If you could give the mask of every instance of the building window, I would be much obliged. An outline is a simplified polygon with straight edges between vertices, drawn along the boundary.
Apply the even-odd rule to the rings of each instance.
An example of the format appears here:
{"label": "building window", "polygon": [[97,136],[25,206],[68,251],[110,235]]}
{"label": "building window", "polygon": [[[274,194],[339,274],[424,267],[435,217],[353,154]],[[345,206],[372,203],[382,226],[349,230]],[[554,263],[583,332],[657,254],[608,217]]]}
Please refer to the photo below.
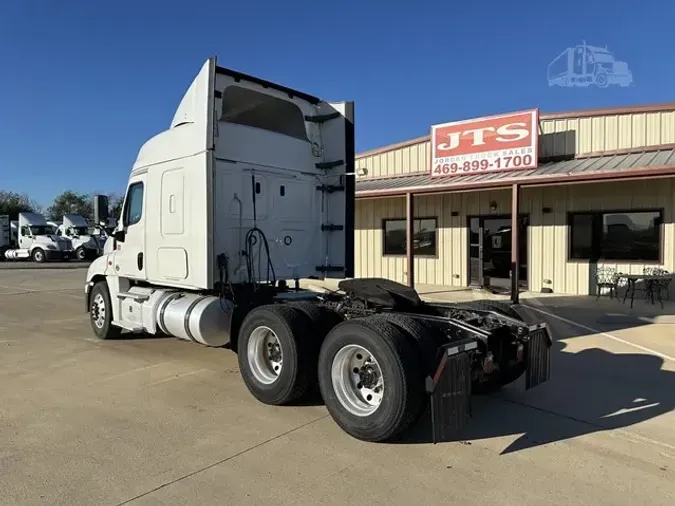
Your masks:
{"label": "building window", "polygon": [[[414,220],[414,226],[413,249],[415,255],[422,256],[435,256],[437,244],[437,218],[420,218]],[[406,219],[385,219],[383,222],[383,255],[406,255]]]}
{"label": "building window", "polygon": [[569,216],[570,236],[570,258],[595,261],[599,260],[620,261],[630,261],[659,262],[661,257],[661,224],[663,220],[663,211],[635,211],[633,212],[594,212],[574,213]]}

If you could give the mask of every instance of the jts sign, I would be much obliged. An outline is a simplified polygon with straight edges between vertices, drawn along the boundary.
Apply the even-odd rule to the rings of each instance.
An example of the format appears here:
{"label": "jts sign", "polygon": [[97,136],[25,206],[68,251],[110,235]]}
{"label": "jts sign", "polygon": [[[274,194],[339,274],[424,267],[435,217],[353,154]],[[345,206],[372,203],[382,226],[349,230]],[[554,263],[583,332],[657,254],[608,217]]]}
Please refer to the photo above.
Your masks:
{"label": "jts sign", "polygon": [[532,169],[537,167],[538,128],[538,109],[531,110],[431,126],[431,177],[441,177],[509,170]]}

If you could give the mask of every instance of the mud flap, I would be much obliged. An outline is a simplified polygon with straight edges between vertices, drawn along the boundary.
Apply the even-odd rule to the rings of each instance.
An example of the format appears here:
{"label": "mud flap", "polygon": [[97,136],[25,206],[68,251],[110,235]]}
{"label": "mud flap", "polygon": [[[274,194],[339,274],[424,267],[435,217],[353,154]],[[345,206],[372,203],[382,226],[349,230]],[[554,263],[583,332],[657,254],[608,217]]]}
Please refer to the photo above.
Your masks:
{"label": "mud flap", "polygon": [[434,444],[438,442],[447,440],[467,423],[471,415],[471,376],[470,357],[468,353],[461,352],[453,355],[444,354],[434,377],[427,377],[426,388],[430,396],[430,405],[432,428],[432,439]]}
{"label": "mud flap", "polygon": [[526,377],[526,389],[531,389],[546,381],[550,378],[550,349],[552,345],[552,340],[549,335],[547,327],[539,327],[530,332],[530,339],[526,346],[526,358],[527,362]]}

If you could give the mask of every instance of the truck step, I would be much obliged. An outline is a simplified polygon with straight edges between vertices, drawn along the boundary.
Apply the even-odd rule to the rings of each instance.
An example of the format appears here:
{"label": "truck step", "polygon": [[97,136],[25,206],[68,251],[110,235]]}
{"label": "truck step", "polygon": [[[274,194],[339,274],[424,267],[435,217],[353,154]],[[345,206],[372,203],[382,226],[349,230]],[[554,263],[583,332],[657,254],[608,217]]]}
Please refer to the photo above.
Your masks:
{"label": "truck step", "polygon": [[329,265],[325,266],[316,266],[316,271],[325,273],[332,272],[341,272],[345,270],[346,269],[342,266],[336,266]]}
{"label": "truck step", "polygon": [[148,300],[150,296],[147,294],[143,294],[127,292],[121,292],[117,294],[117,298],[120,299],[130,298],[137,302],[144,302]]}
{"label": "truck step", "polygon": [[321,226],[321,230],[324,231],[340,231],[344,230],[344,229],[343,225],[326,224],[322,224]]}
{"label": "truck step", "polygon": [[345,191],[345,187],[342,185],[320,185],[322,186],[317,186],[316,189],[322,192],[329,193],[331,193],[339,191]]}
{"label": "truck step", "polygon": [[344,160],[334,160],[336,161],[323,162],[319,162],[315,164],[316,168],[319,169],[329,169],[343,165],[345,164]]}

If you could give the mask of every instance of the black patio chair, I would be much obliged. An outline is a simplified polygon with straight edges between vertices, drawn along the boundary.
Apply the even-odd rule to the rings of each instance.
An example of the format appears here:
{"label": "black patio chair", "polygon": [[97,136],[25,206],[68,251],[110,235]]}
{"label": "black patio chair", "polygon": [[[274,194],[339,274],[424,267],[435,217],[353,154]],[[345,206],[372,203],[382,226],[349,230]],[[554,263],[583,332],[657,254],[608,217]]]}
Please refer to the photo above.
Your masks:
{"label": "black patio chair", "polygon": [[[664,291],[666,295],[665,299],[662,297],[660,297],[662,300],[669,300],[669,286],[672,278],[668,277],[664,277],[663,279],[657,279],[652,282],[652,289],[658,298]],[[659,267],[655,267],[651,268],[644,268],[642,272],[646,275],[667,275],[671,273],[667,270]],[[646,297],[650,296],[647,292]]]}
{"label": "black patio chair", "polygon": [[619,299],[618,294],[618,284],[621,273],[617,272],[617,269],[612,267],[598,267],[596,271],[596,288],[597,294],[596,301],[600,299],[602,288],[609,288],[610,299],[613,299],[615,294],[617,296],[617,300]]}

